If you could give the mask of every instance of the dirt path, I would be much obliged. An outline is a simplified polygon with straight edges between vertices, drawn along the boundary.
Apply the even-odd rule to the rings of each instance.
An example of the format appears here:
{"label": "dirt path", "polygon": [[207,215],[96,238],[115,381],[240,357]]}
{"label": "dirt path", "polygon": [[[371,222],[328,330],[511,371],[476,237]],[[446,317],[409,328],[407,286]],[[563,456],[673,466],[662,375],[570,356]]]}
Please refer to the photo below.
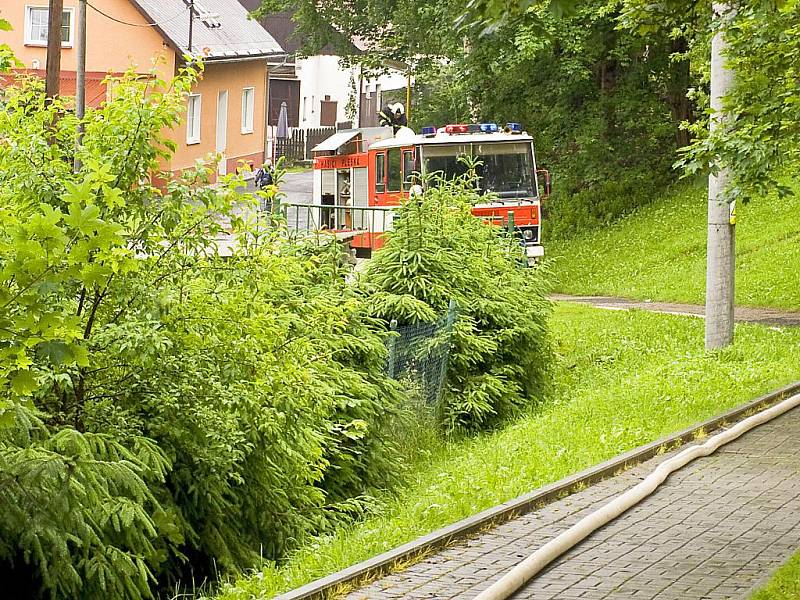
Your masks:
{"label": "dirt path", "polygon": [[[551,300],[590,304],[595,307],[613,310],[624,310],[637,309],[663,313],[696,316],[703,318],[705,307],[697,305],[673,303],[640,301],[621,298],[600,296],[575,296],[559,294],[550,295]],[[786,311],[778,309],[736,307],[735,312],[735,321],[740,322],[755,323],[765,325],[784,327],[795,327],[800,326],[800,311]]]}

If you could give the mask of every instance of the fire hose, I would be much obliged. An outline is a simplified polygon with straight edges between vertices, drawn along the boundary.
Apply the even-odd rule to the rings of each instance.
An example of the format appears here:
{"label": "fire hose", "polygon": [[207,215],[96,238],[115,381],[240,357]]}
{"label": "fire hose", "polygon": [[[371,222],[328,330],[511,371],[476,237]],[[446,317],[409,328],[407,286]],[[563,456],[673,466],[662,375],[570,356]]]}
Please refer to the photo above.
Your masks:
{"label": "fire hose", "polygon": [[666,479],[672,473],[698,458],[710,455],[723,445],[735,440],[755,427],[771,420],[800,405],[800,394],[791,397],[738,423],[729,429],[711,437],[703,444],[690,447],[663,462],[642,481],[581,520],[537,550],[509,571],[487,589],[476,596],[474,600],[504,600],[508,598],[550,563],[576,545],[591,534],[652,494]]}

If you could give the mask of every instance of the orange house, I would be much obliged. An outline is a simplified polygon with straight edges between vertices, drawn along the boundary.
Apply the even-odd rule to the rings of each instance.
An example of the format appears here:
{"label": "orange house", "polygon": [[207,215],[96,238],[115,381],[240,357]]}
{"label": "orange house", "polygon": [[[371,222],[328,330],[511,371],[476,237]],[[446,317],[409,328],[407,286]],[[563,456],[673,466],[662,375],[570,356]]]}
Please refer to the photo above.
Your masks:
{"label": "orange house", "polygon": [[[265,120],[267,100],[267,60],[285,54],[277,42],[259,23],[251,19],[237,0],[195,0],[193,11],[188,0],[92,0],[87,7],[87,103],[97,106],[107,97],[102,81],[106,74],[121,74],[132,65],[143,74],[149,73],[155,64],[159,77],[168,80],[178,72],[187,54],[203,56],[206,71],[186,99],[186,119],[171,133],[178,149],[166,169],[177,172],[212,154],[220,154],[217,172],[221,175],[235,170],[241,160],[255,165],[263,162],[265,146]],[[48,0],[0,0],[0,15],[12,24],[13,32],[0,32],[0,43],[8,43],[27,70],[43,74],[46,58]],[[78,0],[65,0],[62,21],[62,95],[74,94],[76,74],[75,34]]]}

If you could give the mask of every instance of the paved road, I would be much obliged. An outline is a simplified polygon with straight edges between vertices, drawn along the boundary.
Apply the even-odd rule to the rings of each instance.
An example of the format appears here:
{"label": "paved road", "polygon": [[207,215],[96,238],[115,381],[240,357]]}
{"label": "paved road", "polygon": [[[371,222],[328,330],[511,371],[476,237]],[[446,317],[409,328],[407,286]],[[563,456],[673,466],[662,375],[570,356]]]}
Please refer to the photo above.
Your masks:
{"label": "paved road", "polygon": [[[566,301],[590,304],[594,307],[619,310],[638,309],[673,314],[677,314],[704,317],[705,306],[685,304],[660,302],[656,301],[650,302],[632,300],[614,297],[596,296],[578,296],[555,294],[550,298],[557,301]],[[735,307],[735,321],[740,322],[758,323],[763,325],[786,326],[795,327],[800,325],[800,311],[787,311],[776,309],[762,308]]]}
{"label": "paved road", "polygon": [[279,189],[281,193],[285,194],[285,201],[289,202],[312,203],[312,178],[313,174],[311,170],[306,171],[298,172],[286,173]]}
{"label": "paved road", "polygon": [[[651,599],[668,600],[745,598],[800,546],[800,461],[796,460],[800,445],[800,409],[796,409],[754,430],[710,456],[698,460],[670,477],[652,496],[582,542],[518,592],[514,599]],[[510,567],[588,513],[635,484],[667,456],[659,456],[627,472],[495,528],[480,536],[453,546],[401,572],[385,577],[347,596],[348,600],[421,599],[469,599],[487,587]]]}

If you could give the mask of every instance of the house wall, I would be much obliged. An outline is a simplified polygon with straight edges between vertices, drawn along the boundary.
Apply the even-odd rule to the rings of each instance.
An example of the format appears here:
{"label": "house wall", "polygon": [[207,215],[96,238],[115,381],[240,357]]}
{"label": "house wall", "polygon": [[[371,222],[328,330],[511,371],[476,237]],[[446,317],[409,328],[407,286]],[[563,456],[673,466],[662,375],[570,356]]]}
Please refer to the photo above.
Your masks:
{"label": "house wall", "polygon": [[[178,148],[172,160],[162,166],[165,170],[179,171],[193,166],[196,160],[214,153],[216,149],[217,94],[221,90],[228,90],[227,164],[229,172],[235,171],[238,160],[247,160],[256,165],[263,162],[267,66],[266,60],[250,60],[245,62],[207,63],[203,77],[194,90],[202,96],[200,144],[186,144],[186,120],[168,135],[177,143]],[[155,28],[147,26],[147,21],[129,0],[92,0],[92,5],[115,18],[136,25],[126,25],[109,19],[91,8],[87,9],[87,71],[99,74],[124,72],[133,65],[139,73],[150,73],[155,60],[157,76],[168,81],[175,75],[176,53]],[[26,6],[46,7],[49,0],[0,0],[0,14],[13,25],[13,32],[3,32],[0,42],[7,43],[28,69],[32,69],[38,60],[40,70],[46,66],[46,47],[25,44]],[[245,86],[255,88],[253,133],[244,134],[241,130],[242,108],[242,90]],[[72,81],[76,68],[76,51],[73,45],[62,48],[62,81]],[[77,0],[64,0],[64,9],[73,8],[73,42],[76,34],[74,22],[77,17]],[[65,91],[69,93],[69,85],[64,85]]]}
{"label": "house wall", "polygon": [[[132,64],[140,74],[151,71],[154,58],[158,58],[157,71],[160,77],[169,79],[174,75],[175,53],[153,27],[139,27],[121,24],[111,20],[88,7],[87,12],[87,71],[120,73],[126,71]],[[2,41],[10,46],[26,68],[46,68],[46,47],[25,44],[25,20],[28,6],[47,7],[49,0],[0,0],[0,14],[12,24],[13,32],[3,32]],[[129,0],[91,0],[94,6],[119,20],[146,26],[147,21]],[[64,0],[64,9],[73,8],[73,45],[63,47],[61,61],[62,71],[75,71],[77,59],[74,40],[76,34],[77,0]],[[33,63],[38,60],[38,67]]]}
{"label": "house wall", "polygon": [[[186,144],[186,120],[176,128],[174,138],[179,145],[170,166],[171,170],[177,171],[191,167],[197,158],[204,157],[216,152],[217,99],[220,91],[228,90],[228,112],[226,156],[228,172],[235,172],[239,160],[251,161],[255,167],[263,162],[267,66],[266,60],[219,63],[207,62],[202,79],[192,92],[201,95],[200,142],[196,144]],[[241,131],[242,117],[242,94],[245,87],[255,87],[253,132],[245,134]]]}
{"label": "house wall", "polygon": [[[327,94],[331,100],[337,102],[336,122],[347,121],[345,110],[351,91],[351,74],[357,87],[359,80],[359,70],[355,67],[346,69],[341,66],[339,57],[330,55],[318,55],[296,61],[295,69],[300,82],[300,128],[315,128],[320,126],[321,103]],[[406,78],[404,74],[394,71],[388,74],[364,82],[364,89],[373,92],[388,89],[398,89],[406,86]],[[358,106],[358,97],[355,102]]]}

